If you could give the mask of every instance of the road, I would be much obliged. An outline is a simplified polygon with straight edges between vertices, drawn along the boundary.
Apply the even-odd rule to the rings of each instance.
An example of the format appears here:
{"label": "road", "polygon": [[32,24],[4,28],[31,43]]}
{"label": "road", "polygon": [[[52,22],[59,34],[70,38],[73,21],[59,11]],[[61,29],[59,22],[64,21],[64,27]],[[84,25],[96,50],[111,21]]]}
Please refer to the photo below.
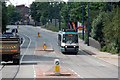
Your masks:
{"label": "road", "polygon": [[[33,80],[40,78],[79,78],[79,80],[89,79],[92,80],[104,80],[104,79],[108,80],[118,80],[112,78],[118,78],[118,67],[110,64],[92,56],[80,50],[79,49],[79,53],[77,55],[71,54],[73,53],[68,54],[64,54],[60,52],[60,49],[58,45],[57,44],[57,33],[47,32],[47,31],[37,27],[29,26],[25,25],[20,25],[20,27],[19,32],[20,36],[24,38],[24,42],[21,46],[21,64],[19,65],[14,65],[11,63],[7,63],[2,70],[2,78],[10,78],[13,80],[15,79],[13,78],[22,78],[20,79],[26,78],[30,78]],[[43,74],[49,74],[53,72],[54,72],[54,59],[58,59],[60,60],[60,64],[61,72],[71,74],[71,76],[46,76]],[[48,45],[50,49],[53,49],[53,51],[47,51],[39,50],[42,48],[44,41]],[[40,32],[41,37],[37,37],[37,33]],[[17,26],[7,26],[10,28],[14,28]],[[103,79],[101,78],[105,78]],[[67,79],[69,80],[71,79]],[[107,79],[108,78],[110,79]]]}

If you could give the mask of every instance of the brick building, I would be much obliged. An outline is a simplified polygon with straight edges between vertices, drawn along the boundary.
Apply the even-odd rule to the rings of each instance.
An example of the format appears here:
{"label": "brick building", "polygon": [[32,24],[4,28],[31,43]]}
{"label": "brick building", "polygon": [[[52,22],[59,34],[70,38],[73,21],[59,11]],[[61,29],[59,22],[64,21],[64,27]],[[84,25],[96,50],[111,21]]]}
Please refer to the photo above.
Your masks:
{"label": "brick building", "polygon": [[21,12],[22,18],[20,22],[24,24],[28,24],[29,22],[29,17],[30,11],[28,7],[24,5],[17,5],[16,8]]}

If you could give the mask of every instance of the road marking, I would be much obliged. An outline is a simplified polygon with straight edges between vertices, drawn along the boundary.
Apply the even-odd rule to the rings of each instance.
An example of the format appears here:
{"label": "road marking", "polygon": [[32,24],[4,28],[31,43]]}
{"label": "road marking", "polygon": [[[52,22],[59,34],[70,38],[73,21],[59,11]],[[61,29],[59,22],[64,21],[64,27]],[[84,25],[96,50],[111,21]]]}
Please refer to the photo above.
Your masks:
{"label": "road marking", "polygon": [[[33,67],[34,75],[34,80],[36,80],[36,76],[35,65],[33,63]],[[35,47],[36,49],[37,44],[35,42]],[[35,50],[34,51],[34,57],[35,55]]]}
{"label": "road marking", "polygon": [[[84,78],[81,76],[76,72],[68,67],[67,68],[76,74],[79,78]],[[63,60],[62,63],[65,63]]]}
{"label": "road marking", "polygon": [[35,65],[33,64],[34,76],[34,80],[35,80],[36,76]]}
{"label": "road marking", "polygon": [[73,70],[69,68],[67,68],[76,74],[79,78],[84,78],[82,77],[77,73]]}
{"label": "road marking", "polygon": [[95,57],[97,58],[101,58],[112,59],[120,59],[120,58],[116,57]]}
{"label": "road marking", "polygon": [[20,47],[23,46],[24,42],[25,42],[25,38],[23,36],[22,39],[23,37],[23,42],[20,46]]}
{"label": "road marking", "polygon": [[29,38],[30,41],[25,52],[24,51],[25,54],[23,54],[20,60],[20,65],[22,62],[23,58],[26,53],[27,52],[29,47],[30,47],[31,41],[30,37],[26,36],[28,35],[22,34]]}
{"label": "road marking", "polygon": [[[34,75],[34,80],[36,80],[36,76],[35,65],[33,63],[33,67]],[[34,54],[35,56],[35,52],[34,50]],[[36,48],[36,43],[35,46]]]}

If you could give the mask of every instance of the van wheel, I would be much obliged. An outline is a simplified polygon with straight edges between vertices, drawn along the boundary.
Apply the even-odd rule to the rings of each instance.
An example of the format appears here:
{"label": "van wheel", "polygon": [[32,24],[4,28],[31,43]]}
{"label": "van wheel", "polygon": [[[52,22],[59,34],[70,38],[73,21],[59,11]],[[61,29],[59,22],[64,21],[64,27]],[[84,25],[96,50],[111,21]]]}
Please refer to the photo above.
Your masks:
{"label": "van wheel", "polygon": [[19,59],[14,59],[13,62],[13,64],[19,65],[20,61],[19,63]]}

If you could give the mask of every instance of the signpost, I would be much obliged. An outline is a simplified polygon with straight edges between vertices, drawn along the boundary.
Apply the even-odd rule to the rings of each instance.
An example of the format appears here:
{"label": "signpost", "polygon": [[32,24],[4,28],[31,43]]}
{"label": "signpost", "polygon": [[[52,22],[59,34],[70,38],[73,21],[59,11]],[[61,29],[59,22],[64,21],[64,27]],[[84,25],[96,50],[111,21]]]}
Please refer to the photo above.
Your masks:
{"label": "signpost", "polygon": [[55,67],[55,74],[58,75],[60,74],[60,63],[59,59],[55,59],[54,61]]}
{"label": "signpost", "polygon": [[83,34],[83,31],[85,35],[86,32],[86,28],[84,24],[84,32],[83,29],[83,24],[78,21],[77,23],[78,27],[78,32],[79,34]]}

